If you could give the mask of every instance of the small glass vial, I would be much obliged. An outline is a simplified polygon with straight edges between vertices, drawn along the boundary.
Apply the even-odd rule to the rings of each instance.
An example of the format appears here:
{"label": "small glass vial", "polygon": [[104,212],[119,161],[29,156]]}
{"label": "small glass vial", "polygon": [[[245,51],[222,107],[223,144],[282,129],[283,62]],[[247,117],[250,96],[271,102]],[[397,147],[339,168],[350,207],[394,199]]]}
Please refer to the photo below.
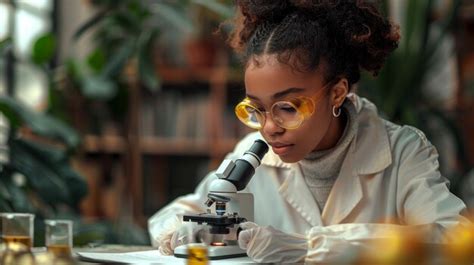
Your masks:
{"label": "small glass vial", "polygon": [[208,263],[208,252],[207,245],[203,243],[189,243],[187,249],[187,264],[190,265],[207,265]]}

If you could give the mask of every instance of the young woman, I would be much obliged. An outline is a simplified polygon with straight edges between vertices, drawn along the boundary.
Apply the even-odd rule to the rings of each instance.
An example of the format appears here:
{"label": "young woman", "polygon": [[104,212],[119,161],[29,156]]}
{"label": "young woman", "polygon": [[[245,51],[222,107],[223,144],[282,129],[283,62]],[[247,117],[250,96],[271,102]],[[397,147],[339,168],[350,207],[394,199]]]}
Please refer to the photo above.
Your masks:
{"label": "young woman", "polygon": [[[246,98],[236,107],[236,114],[243,123],[259,131],[244,138],[228,157],[236,158],[249,148],[255,139],[263,138],[271,147],[246,189],[255,196],[255,224],[244,225],[247,229],[239,234],[239,244],[254,261],[265,262],[331,261],[347,252],[348,248],[379,236],[381,232],[409,226],[424,225],[442,230],[458,222],[465,207],[462,201],[449,192],[447,180],[438,173],[438,153],[421,131],[409,126],[399,126],[381,118],[374,104],[350,92],[359,80],[361,69],[376,74],[381,68],[386,58],[397,46],[399,38],[398,28],[381,15],[373,1],[275,0],[237,0],[238,13],[230,43],[244,58]],[[215,177],[211,172],[192,194],[179,198],[150,218],[149,227],[152,242],[166,254],[171,254],[173,249],[181,243],[179,214],[203,212],[209,184]]]}

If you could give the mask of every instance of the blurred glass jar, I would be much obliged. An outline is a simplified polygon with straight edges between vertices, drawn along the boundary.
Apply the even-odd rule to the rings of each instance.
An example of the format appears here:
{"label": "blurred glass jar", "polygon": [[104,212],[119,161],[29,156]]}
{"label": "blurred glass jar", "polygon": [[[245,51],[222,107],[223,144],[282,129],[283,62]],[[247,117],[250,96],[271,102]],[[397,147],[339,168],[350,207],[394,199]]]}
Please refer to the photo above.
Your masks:
{"label": "blurred glass jar", "polygon": [[447,231],[448,241],[446,245],[442,249],[444,259],[447,264],[465,265],[470,264],[474,264],[474,225],[470,224],[461,224],[454,227]]}
{"label": "blurred glass jar", "polygon": [[4,245],[4,243],[0,244],[0,264],[5,265],[14,265],[19,264],[30,265],[35,265],[34,255],[32,254],[29,247],[21,243],[12,242]]}

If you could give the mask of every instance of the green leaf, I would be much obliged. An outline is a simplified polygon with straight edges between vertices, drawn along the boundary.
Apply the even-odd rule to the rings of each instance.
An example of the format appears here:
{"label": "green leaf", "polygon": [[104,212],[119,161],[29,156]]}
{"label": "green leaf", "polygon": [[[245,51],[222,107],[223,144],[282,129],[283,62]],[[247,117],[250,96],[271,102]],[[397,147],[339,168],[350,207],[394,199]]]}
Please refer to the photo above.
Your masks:
{"label": "green leaf", "polygon": [[183,12],[179,12],[176,8],[172,8],[169,4],[159,2],[152,4],[151,8],[154,13],[156,13],[156,16],[165,20],[166,20],[174,26],[179,30],[185,33],[191,33],[194,27],[190,20]]}
{"label": "green leaf", "polygon": [[0,41],[0,54],[3,55],[10,46],[11,48],[11,38],[5,38]]}
{"label": "green leaf", "polygon": [[137,16],[139,15],[135,12],[132,12],[128,9],[124,10],[119,10],[116,12],[114,12],[114,14],[111,18],[113,22],[113,24],[119,27],[123,30],[129,34],[133,34],[134,35],[138,33],[142,30],[144,30],[139,26],[143,25],[142,18]]}
{"label": "green leaf", "polygon": [[151,92],[158,92],[161,86],[161,81],[157,75],[157,73],[153,65],[150,61],[149,57],[144,56],[140,56],[139,59],[139,72],[140,78],[141,80],[144,84],[150,91]]}
{"label": "green leaf", "polygon": [[68,108],[64,93],[59,89],[53,85],[50,85],[48,91],[48,103],[47,114],[57,118],[57,119],[62,121],[66,123],[70,122],[70,119],[68,114],[67,111]]}
{"label": "green leaf", "polygon": [[224,4],[218,2],[214,0],[192,0],[192,2],[196,4],[201,5],[211,10],[222,17],[226,19],[230,18],[233,16],[234,12],[233,8]]}
{"label": "green leaf", "polygon": [[[25,176],[29,183],[44,201],[51,204],[62,203],[72,204],[71,196],[68,188],[62,176],[57,173],[54,167],[48,159],[56,160],[61,156],[65,156],[60,152],[53,149],[49,150],[45,148],[40,149],[38,144],[34,144],[30,142],[19,139],[13,139],[10,143],[10,151],[11,153],[10,166]],[[58,161],[54,164],[57,165]]]}
{"label": "green leaf", "polygon": [[77,173],[68,163],[62,163],[57,165],[57,170],[58,174],[62,175],[71,195],[71,200],[72,206],[77,206],[81,199],[85,197],[88,192],[88,188],[87,184],[82,176]]}
{"label": "green leaf", "polygon": [[104,66],[105,66],[106,60],[105,54],[102,48],[98,47],[92,53],[91,52],[87,58],[87,65],[92,69],[94,73],[98,73],[103,70]]}
{"label": "green leaf", "polygon": [[160,87],[160,80],[152,60],[153,60],[152,52],[155,39],[158,35],[158,32],[153,33],[151,32],[145,32],[141,37],[139,41],[138,64],[138,70],[140,79],[146,87],[152,92],[157,92]]}
{"label": "green leaf", "polygon": [[71,201],[73,205],[79,202],[87,193],[88,188],[84,178],[73,169],[70,164],[68,154],[60,149],[54,149],[49,146],[45,146],[41,144],[28,141],[23,141],[23,144],[32,150],[32,152],[36,154],[41,158],[45,165],[49,166],[52,170],[58,174],[64,182],[68,189],[71,195]]}
{"label": "green leaf", "polygon": [[[65,186],[69,195],[68,200],[63,202],[69,203],[72,206],[76,206],[79,201],[87,194],[87,185],[83,177],[73,170],[69,162],[69,158],[65,151],[41,144],[29,141],[19,139],[15,141],[16,146],[24,149],[36,159],[36,167],[45,169],[48,174],[44,174],[51,178],[52,182]],[[33,177],[38,178],[35,174]]]}
{"label": "green leaf", "polygon": [[33,62],[37,64],[43,64],[49,62],[53,57],[55,53],[56,43],[56,41],[54,35],[50,33],[41,36],[33,43],[32,58]]}
{"label": "green leaf", "polygon": [[4,200],[11,202],[8,204],[3,206],[5,207],[11,206],[11,209],[16,212],[32,212],[33,208],[26,195],[24,191],[13,183],[10,175],[10,178],[6,179],[3,180],[2,183],[9,192],[11,197],[7,200]]}
{"label": "green leaf", "polygon": [[10,206],[9,202],[4,199],[0,198],[0,212],[12,212],[14,211],[12,207]]}
{"label": "green leaf", "polygon": [[107,17],[108,10],[102,10],[97,13],[79,27],[77,31],[74,33],[73,38],[74,40],[78,40],[85,32],[96,25],[106,17]]}
{"label": "green leaf", "polygon": [[72,78],[72,80],[79,80],[82,78],[83,78],[82,68],[76,60],[72,59],[67,59],[65,63],[65,65],[66,71],[68,76]]}
{"label": "green leaf", "polygon": [[83,79],[83,82],[81,87],[83,95],[89,98],[94,99],[104,100],[108,100],[112,98],[116,95],[117,89],[116,84],[109,79],[101,76],[88,76]]}
{"label": "green leaf", "polygon": [[419,49],[422,44],[421,38],[423,38],[425,30],[425,26],[427,22],[426,11],[430,4],[431,0],[420,0],[416,1],[408,1],[406,10],[405,19],[405,25],[403,25],[405,34],[401,40],[402,42],[401,49],[406,52],[413,49]]}
{"label": "green leaf", "polygon": [[18,128],[24,125],[30,128],[35,134],[56,140],[62,141],[69,148],[75,148],[80,142],[79,136],[73,129],[62,122],[44,114],[33,111],[27,107],[10,97],[0,97],[0,112],[4,113],[13,128]]}
{"label": "green leaf", "polygon": [[0,97],[0,112],[3,113],[8,120],[10,125],[15,129],[21,127],[23,124],[23,120],[20,113],[18,112],[22,112],[22,110],[23,106],[19,106],[19,103],[12,99],[8,97]]}
{"label": "green leaf", "polygon": [[120,73],[120,72],[124,67],[130,57],[134,52],[135,46],[134,40],[130,39],[124,43],[108,62],[104,69],[101,75],[105,78],[109,78]]}
{"label": "green leaf", "polygon": [[9,191],[6,186],[5,182],[11,177],[9,173],[8,175],[2,174],[1,178],[0,179],[0,199],[7,200],[11,200],[12,197]]}

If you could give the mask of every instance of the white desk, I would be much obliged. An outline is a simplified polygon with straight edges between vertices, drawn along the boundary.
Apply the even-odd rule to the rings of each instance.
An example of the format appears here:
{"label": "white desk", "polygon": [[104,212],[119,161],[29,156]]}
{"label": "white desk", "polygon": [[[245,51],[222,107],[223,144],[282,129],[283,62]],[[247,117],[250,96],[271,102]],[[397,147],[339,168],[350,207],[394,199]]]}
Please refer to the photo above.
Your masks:
{"label": "white desk", "polygon": [[[90,262],[103,262],[120,263],[143,264],[178,264],[182,265],[187,263],[186,259],[178,258],[171,256],[166,256],[162,255],[158,250],[147,250],[145,251],[141,251],[121,253],[86,252],[86,251],[76,253],[79,259],[83,261]],[[237,258],[218,260],[210,260],[209,263],[211,265],[224,264],[251,264],[253,263],[250,258],[246,257]]]}

